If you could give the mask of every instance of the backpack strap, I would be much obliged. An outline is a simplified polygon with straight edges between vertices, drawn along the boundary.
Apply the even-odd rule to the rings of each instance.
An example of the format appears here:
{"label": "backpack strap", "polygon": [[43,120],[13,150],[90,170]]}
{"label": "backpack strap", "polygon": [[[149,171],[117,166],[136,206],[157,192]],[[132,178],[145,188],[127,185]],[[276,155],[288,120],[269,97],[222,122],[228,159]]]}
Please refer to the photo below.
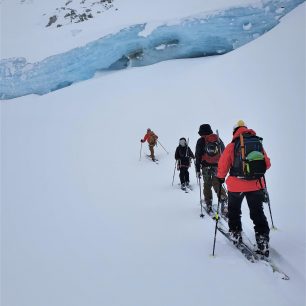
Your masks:
{"label": "backpack strap", "polygon": [[238,135],[240,136],[240,143],[241,149],[242,165],[243,173],[245,174],[245,150],[244,139],[242,134]]}

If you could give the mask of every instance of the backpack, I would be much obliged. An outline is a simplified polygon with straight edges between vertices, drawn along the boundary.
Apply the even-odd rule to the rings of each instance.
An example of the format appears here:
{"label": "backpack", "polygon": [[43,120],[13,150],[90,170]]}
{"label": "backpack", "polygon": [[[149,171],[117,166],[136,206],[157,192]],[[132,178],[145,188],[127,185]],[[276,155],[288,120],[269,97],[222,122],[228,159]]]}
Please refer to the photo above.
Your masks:
{"label": "backpack", "polygon": [[177,155],[179,158],[179,164],[181,165],[188,166],[189,168],[190,164],[190,158],[191,160],[190,153],[190,148],[187,146],[183,147],[179,146],[178,148]]}
{"label": "backpack", "polygon": [[259,179],[265,175],[266,169],[266,165],[265,161],[263,148],[262,143],[263,138],[247,133],[241,134],[239,138],[237,138],[233,141],[234,145],[234,160],[233,165],[230,170],[230,175],[234,176],[248,180],[252,180]]}
{"label": "backpack", "polygon": [[202,156],[202,162],[206,162],[208,164],[218,164],[221,154],[220,143],[218,136],[215,134],[212,134],[203,136],[202,137],[205,142],[204,153]]}
{"label": "backpack", "polygon": [[148,143],[151,145],[155,145],[157,141],[158,137],[155,133],[154,135],[154,132],[151,132],[148,139]]}

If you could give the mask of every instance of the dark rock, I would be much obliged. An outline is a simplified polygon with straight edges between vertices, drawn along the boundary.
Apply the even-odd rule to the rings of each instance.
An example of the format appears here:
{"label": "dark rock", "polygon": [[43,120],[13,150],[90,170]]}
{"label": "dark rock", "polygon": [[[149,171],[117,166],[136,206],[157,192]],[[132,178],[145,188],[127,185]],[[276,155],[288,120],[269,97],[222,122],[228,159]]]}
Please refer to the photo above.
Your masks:
{"label": "dark rock", "polygon": [[48,24],[47,23],[46,27],[52,26],[51,25],[56,22],[57,18],[57,16],[55,15],[51,17],[50,16]]}

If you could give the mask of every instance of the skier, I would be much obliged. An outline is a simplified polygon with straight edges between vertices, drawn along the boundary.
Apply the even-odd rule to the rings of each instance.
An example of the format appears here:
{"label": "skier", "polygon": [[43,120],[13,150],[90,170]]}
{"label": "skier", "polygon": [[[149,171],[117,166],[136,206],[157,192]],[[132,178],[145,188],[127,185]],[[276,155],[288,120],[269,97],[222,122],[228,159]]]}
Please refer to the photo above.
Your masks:
{"label": "skier", "polygon": [[[257,252],[267,256],[269,255],[269,226],[263,210],[263,206],[265,182],[261,174],[271,166],[269,158],[261,145],[261,138],[257,137],[255,131],[246,127],[245,122],[239,119],[233,130],[233,138],[231,143],[227,145],[219,161],[217,176],[221,185],[224,183],[226,175],[229,171],[229,176],[226,181],[228,192],[228,223],[231,236],[237,242],[242,241],[241,234],[242,229],[241,220],[241,206],[244,197],[246,197],[250,212],[250,217],[253,221],[258,251]],[[254,159],[255,163],[252,165],[249,159],[252,154],[256,151],[257,154],[261,154],[263,160],[259,161]],[[259,169],[251,170],[255,167]]]}
{"label": "skier", "polygon": [[201,178],[201,173],[200,171],[202,167],[203,178],[204,182],[204,187],[203,191],[205,204],[208,211],[212,211],[212,186],[215,192],[219,195],[219,189],[221,186],[220,204],[221,202],[221,213],[225,216],[227,216],[227,195],[225,189],[220,185],[218,180],[216,176],[217,172],[217,168],[219,159],[224,148],[224,145],[221,139],[219,139],[218,135],[214,134],[209,124],[202,124],[199,129],[198,134],[202,137],[197,140],[195,153],[196,163],[196,173],[198,178]]}
{"label": "skier", "polygon": [[186,190],[187,187],[190,188],[189,175],[188,168],[190,167],[191,163],[191,159],[194,159],[195,157],[193,153],[187,143],[186,138],[182,137],[179,141],[179,145],[176,149],[175,154],[175,158],[177,161],[177,168],[180,172],[179,177],[180,177],[181,187],[182,190]]}
{"label": "skier", "polygon": [[146,133],[143,139],[139,140],[143,143],[146,141],[147,141],[149,145],[150,155],[151,158],[155,163],[156,159],[154,153],[154,146],[156,146],[158,137],[150,128],[148,128]]}

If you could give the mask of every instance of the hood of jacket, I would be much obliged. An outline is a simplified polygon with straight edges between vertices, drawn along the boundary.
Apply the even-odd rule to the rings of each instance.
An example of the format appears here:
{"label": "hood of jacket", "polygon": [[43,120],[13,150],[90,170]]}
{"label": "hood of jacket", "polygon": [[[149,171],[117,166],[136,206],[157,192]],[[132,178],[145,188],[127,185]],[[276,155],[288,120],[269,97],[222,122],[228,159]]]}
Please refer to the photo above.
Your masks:
{"label": "hood of jacket", "polygon": [[238,128],[236,132],[234,134],[232,140],[233,142],[236,139],[242,134],[248,133],[252,135],[256,136],[256,132],[252,129],[248,129],[247,127],[241,127],[239,128]]}

